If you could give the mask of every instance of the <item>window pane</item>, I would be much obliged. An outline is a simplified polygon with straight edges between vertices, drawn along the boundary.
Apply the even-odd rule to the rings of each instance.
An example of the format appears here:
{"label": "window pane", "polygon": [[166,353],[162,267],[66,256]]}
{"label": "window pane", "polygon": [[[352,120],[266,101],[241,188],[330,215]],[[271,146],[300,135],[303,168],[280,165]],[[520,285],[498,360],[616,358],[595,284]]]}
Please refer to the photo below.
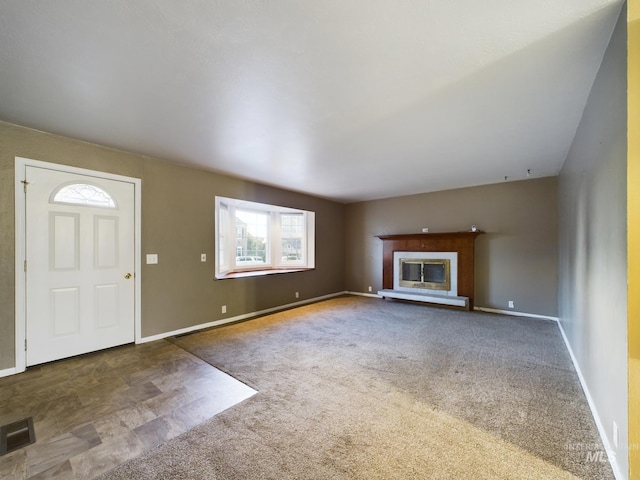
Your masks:
{"label": "window pane", "polygon": [[290,262],[301,261],[303,258],[304,219],[304,214],[281,214],[282,256],[282,262]]}
{"label": "window pane", "polygon": [[243,210],[238,209],[236,212],[236,265],[240,267],[266,263],[268,260],[267,256],[268,248],[268,235],[269,213]]}
{"label": "window pane", "polygon": [[218,212],[218,229],[219,233],[218,238],[218,257],[219,265],[223,267],[228,267],[226,249],[229,225],[229,214],[228,205],[221,203]]}
{"label": "window pane", "polygon": [[88,184],[71,184],[60,188],[55,194],[51,203],[61,203],[112,208],[116,208],[115,200],[103,189],[94,185]]}

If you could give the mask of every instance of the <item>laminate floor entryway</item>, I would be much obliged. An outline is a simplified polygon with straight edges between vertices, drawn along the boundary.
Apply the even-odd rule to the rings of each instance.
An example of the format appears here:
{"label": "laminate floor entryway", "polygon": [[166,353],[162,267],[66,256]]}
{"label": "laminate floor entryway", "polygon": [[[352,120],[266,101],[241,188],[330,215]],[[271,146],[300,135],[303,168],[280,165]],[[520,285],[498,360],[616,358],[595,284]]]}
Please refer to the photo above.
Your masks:
{"label": "laminate floor entryway", "polygon": [[24,373],[0,379],[0,425],[6,425],[28,417],[33,417],[36,442],[0,457],[0,478],[15,479],[88,479],[99,475],[186,431],[257,392],[168,341],[161,340],[145,344],[128,345],[30,368]]}

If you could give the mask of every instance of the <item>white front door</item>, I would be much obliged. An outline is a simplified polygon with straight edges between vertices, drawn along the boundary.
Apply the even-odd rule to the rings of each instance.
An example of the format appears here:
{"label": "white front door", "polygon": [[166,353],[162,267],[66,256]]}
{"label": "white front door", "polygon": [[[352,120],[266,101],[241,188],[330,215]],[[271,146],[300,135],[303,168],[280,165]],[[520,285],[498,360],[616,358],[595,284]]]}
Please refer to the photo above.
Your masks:
{"label": "white front door", "polygon": [[26,165],[26,365],[33,365],[133,342],[135,338],[135,185],[129,182],[102,178]]}

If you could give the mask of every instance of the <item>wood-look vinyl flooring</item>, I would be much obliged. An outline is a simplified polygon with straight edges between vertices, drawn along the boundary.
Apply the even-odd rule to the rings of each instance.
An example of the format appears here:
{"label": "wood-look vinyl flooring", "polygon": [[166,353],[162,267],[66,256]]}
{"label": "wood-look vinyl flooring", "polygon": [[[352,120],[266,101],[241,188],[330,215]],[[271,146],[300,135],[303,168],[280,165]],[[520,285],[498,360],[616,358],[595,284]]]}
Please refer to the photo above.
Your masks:
{"label": "wood-look vinyl flooring", "polygon": [[146,344],[128,345],[30,368],[26,372],[0,379],[0,426],[33,416],[36,442],[0,457],[0,479],[86,479],[93,478],[188,430],[224,410],[256,393],[253,389],[222,372],[170,342],[160,340]]}

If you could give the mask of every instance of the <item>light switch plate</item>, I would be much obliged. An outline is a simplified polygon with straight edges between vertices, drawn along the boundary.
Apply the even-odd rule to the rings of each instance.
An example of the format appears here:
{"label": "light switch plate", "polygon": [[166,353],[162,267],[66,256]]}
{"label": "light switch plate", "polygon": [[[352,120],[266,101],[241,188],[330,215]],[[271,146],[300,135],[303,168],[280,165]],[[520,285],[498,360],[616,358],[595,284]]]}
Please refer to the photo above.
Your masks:
{"label": "light switch plate", "polygon": [[146,263],[149,264],[158,264],[158,254],[147,254],[146,257]]}
{"label": "light switch plate", "polygon": [[206,253],[202,253],[201,256],[201,262],[206,262]]}

